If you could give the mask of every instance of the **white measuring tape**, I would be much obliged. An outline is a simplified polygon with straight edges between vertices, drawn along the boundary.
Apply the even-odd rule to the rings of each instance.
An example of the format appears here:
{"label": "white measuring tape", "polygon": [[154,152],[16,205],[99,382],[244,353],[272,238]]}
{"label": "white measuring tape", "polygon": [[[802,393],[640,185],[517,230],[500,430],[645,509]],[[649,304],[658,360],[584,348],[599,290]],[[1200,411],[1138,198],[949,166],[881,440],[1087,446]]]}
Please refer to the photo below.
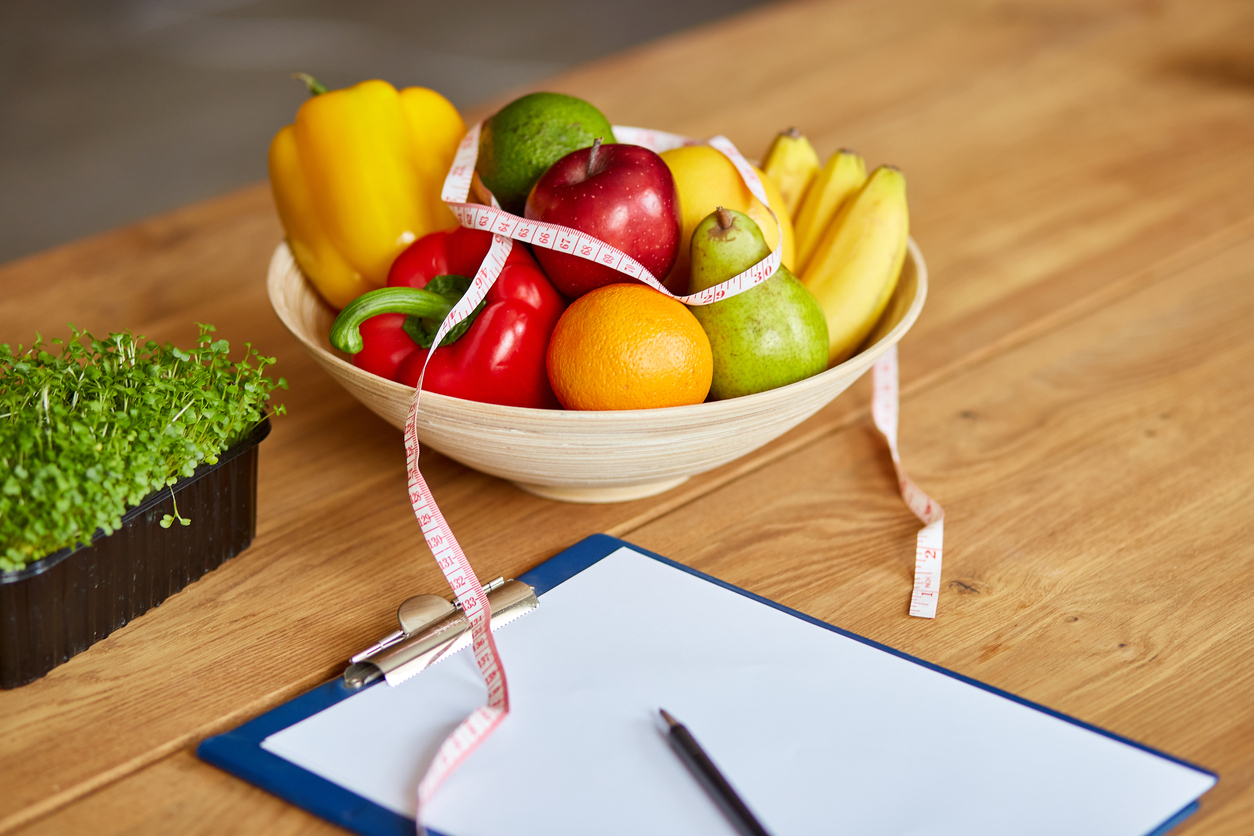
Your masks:
{"label": "white measuring tape", "polygon": [[[410,501],[430,550],[456,597],[471,627],[473,653],[488,691],[488,701],[464,720],[442,744],[418,787],[418,825],[421,829],[421,809],[443,781],[499,724],[509,712],[508,688],[504,669],[490,628],[491,610],[486,593],[438,506],[419,468],[418,405],[427,363],[447,332],[468,315],[459,302],[438,329],[420,375],[405,426],[405,441]],[[496,236],[462,303],[478,289],[478,299],[469,307],[471,311],[497,278],[512,247],[510,239]]]}
{"label": "white measuring tape", "polygon": [[[688,305],[706,305],[733,296],[767,280],[780,267],[782,252],[782,232],[757,174],[729,140],[721,136],[710,139],[709,144],[722,153],[733,163],[751,192],[770,212],[777,225],[777,245],[767,257],[747,270],[717,285],[687,296],[677,296],[665,288],[661,281],[628,254],[590,235],[565,226],[526,219],[505,211],[494,200],[492,206],[467,202],[477,159],[481,125],[476,125],[463,138],[443,188],[442,198],[454,212],[462,226],[495,233],[496,239],[511,239],[576,256],[608,266]],[[677,135],[614,125],[615,136],[657,152],[695,143]],[[457,321],[469,314],[490,285],[481,288],[473,287],[448,316],[453,317],[465,306]],[[463,306],[477,289],[473,305]]]}
{"label": "white measuring tape", "polygon": [[[729,158],[754,196],[769,210],[779,229],[776,246],[766,258],[733,278],[695,294],[677,297],[637,261],[608,243],[569,227],[529,220],[502,210],[494,197],[491,206],[467,202],[476,165],[481,124],[474,126],[462,140],[443,187],[442,197],[464,227],[493,232],[493,241],[470,286],[437,331],[427,358],[428,363],[445,335],[476,308],[501,272],[514,240],[575,255],[611,267],[687,305],[706,305],[736,295],[769,279],[780,266],[783,234],[756,172],[727,138],[718,135],[707,143]],[[419,469],[418,406],[426,367],[425,363],[406,422],[405,435],[410,500],[428,545],[471,625],[474,657],[488,690],[488,702],[468,716],[442,744],[418,787],[418,827],[422,829],[422,808],[450,773],[499,725],[510,709],[504,669],[490,629],[490,605],[474,571],[438,507]],[[895,345],[874,366],[873,420],[888,442],[906,504],[927,525],[919,534],[911,615],[934,618],[940,577],[943,512],[902,471],[896,441],[898,410],[897,358]],[[658,152],[701,143],[675,134],[614,125],[616,139]]]}
{"label": "white measuring tape", "polygon": [[923,492],[904,472],[897,445],[899,404],[897,346],[889,348],[873,367],[873,389],[872,414],[875,425],[887,441],[903,498],[909,508],[925,525],[917,534],[914,584],[909,615],[927,618],[936,618],[942,559],[944,513],[942,508]]}

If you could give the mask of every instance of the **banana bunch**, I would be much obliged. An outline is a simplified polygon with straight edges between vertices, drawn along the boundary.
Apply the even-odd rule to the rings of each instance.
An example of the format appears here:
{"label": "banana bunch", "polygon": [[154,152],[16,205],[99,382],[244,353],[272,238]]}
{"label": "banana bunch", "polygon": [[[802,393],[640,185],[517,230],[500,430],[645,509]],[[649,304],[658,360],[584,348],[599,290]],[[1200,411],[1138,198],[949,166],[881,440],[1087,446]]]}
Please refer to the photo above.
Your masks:
{"label": "banana bunch", "polygon": [[826,314],[829,333],[829,367],[850,358],[879,321],[895,289],[904,260],[909,229],[904,175],[893,166],[879,166],[867,176],[865,160],[847,149],[833,154],[821,168],[814,147],[795,127],[776,136],[763,159],[763,172],[778,185],[792,216],[795,234],[796,274],[813,293]]}

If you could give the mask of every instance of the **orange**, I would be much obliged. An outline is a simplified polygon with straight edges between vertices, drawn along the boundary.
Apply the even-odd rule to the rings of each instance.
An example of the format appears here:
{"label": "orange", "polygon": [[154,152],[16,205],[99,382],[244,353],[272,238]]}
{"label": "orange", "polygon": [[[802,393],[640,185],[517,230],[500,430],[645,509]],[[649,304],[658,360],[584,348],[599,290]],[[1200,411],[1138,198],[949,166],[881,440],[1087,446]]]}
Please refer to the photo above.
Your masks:
{"label": "orange", "polygon": [[701,403],[711,387],[713,367],[710,342],[695,316],[681,303],[643,284],[612,284],[596,289],[575,300],[562,315],[552,335],[547,356],[548,377],[555,393],[564,408],[578,410],[619,410],[655,408]]}
{"label": "orange", "polygon": [[711,146],[700,145],[683,147],[666,151],[660,155],[672,173],[680,200],[682,215],[681,247],[676,263],[665,281],[666,287],[679,296],[689,293],[690,241],[696,226],[719,206],[745,213],[758,225],[769,247],[774,248],[782,230],[782,264],[791,270],[794,266],[794,230],[783,198],[774,182],[756,169],[771,207],[777,214],[780,224],[779,231],[764,205],[754,197],[729,159]]}

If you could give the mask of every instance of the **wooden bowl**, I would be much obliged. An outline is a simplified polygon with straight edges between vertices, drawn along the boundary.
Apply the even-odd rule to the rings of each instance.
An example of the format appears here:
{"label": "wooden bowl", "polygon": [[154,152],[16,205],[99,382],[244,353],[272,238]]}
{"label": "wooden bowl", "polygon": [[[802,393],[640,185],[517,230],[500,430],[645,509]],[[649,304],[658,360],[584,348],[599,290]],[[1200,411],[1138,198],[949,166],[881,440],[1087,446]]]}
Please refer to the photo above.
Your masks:
{"label": "wooden bowl", "polygon": [[[866,348],[852,358],[820,374],[785,387],[745,397],[688,406],[642,410],[593,412],[533,409],[485,404],[428,392],[420,397],[420,441],[469,467],[512,481],[523,490],[551,499],[591,503],[624,501],[661,493],[700,473],[747,454],[802,422],[845,390],[910,329],[923,307],[927,286],[926,267],[912,239],[896,292]],[[268,295],[280,320],[322,366],[356,398],[395,427],[404,428],[414,389],[358,369],[328,343],[328,333],[336,312],[326,304],[300,270],[284,242],[274,253],[268,275]]]}

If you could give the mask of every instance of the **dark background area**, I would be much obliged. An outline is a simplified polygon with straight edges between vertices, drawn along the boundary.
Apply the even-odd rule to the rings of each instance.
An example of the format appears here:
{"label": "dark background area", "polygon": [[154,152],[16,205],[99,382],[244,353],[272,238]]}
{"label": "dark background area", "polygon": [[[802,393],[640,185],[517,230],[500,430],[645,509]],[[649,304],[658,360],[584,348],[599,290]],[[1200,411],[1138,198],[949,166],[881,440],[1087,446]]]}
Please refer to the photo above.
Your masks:
{"label": "dark background area", "polygon": [[0,0],[0,262],[222,193],[266,177],[266,150],[273,134],[292,119],[306,92],[291,72],[309,72],[334,89],[369,77],[437,89],[462,110],[584,62],[760,4],[761,0],[637,0],[448,3],[371,0],[357,3],[226,0]]}

